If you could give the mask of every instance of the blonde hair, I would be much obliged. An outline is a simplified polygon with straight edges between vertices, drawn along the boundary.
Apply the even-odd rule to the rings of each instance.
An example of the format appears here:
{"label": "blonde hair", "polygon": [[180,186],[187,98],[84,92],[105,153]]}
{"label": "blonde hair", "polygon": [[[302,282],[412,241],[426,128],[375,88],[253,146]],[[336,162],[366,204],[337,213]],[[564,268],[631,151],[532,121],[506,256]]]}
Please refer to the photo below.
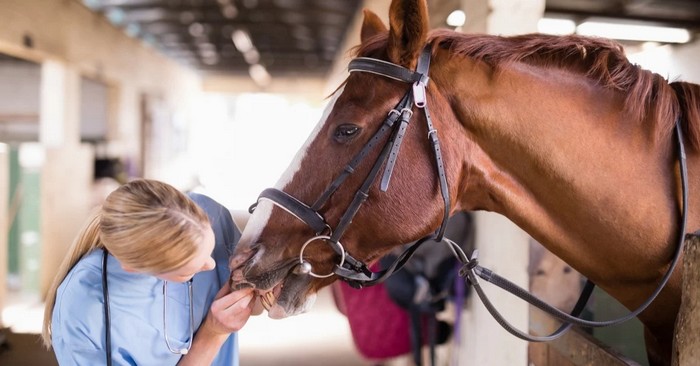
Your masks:
{"label": "blonde hair", "polygon": [[48,349],[51,345],[51,321],[58,288],[74,265],[87,254],[96,249],[105,248],[123,265],[144,273],[161,273],[175,270],[190,260],[194,255],[206,229],[209,229],[209,220],[204,211],[184,194],[168,184],[154,180],[138,179],[121,186],[110,194],[99,209],[93,213],[72,244],[57,273],[47,293],[42,333],[43,343]]}

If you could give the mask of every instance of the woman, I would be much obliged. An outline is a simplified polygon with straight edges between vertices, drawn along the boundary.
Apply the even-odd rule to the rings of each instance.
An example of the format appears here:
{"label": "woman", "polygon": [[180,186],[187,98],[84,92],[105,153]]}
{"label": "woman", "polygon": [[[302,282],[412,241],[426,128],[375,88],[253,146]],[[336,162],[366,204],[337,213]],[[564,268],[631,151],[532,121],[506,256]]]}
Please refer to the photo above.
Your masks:
{"label": "woman", "polygon": [[60,365],[90,365],[101,364],[124,365],[238,365],[236,332],[246,323],[255,302],[253,291],[249,289],[230,292],[228,284],[228,258],[240,236],[228,210],[210,198],[199,194],[183,194],[170,185],[152,180],[135,180],[120,187],[110,194],[76,239],[60,268],[47,296],[42,340],[48,348],[52,346]]}

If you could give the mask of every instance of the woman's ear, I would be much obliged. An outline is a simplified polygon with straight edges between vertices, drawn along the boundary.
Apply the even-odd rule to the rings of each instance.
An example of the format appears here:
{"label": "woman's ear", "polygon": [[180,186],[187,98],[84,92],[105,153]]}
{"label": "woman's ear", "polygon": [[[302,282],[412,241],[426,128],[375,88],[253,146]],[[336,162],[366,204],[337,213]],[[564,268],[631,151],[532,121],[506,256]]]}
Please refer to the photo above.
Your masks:
{"label": "woman's ear", "polygon": [[138,272],[134,269],[126,265],[122,264],[121,265],[122,269],[126,272],[131,273],[135,273]]}

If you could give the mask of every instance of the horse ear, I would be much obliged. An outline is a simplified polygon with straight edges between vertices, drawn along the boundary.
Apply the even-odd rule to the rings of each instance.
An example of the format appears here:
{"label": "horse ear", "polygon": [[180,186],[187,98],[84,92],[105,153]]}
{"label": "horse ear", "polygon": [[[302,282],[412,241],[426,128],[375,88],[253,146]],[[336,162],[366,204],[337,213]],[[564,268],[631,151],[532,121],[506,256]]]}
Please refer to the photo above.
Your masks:
{"label": "horse ear", "polygon": [[387,31],[386,27],[378,15],[367,9],[363,10],[364,17],[362,26],[361,31],[361,42],[363,43],[369,38],[373,36]]}
{"label": "horse ear", "polygon": [[389,13],[390,26],[387,52],[390,60],[395,63],[411,69],[415,67],[419,55],[427,41],[427,36],[429,29],[429,22],[427,0],[392,0]]}

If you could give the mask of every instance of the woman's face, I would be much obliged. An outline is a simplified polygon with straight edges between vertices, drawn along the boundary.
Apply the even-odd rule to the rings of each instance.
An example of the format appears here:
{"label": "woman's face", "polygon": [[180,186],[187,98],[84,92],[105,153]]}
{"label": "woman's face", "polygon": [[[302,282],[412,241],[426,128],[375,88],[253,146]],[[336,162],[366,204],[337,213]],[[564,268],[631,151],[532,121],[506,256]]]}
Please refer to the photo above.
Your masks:
{"label": "woman's face", "polygon": [[204,233],[202,241],[201,241],[193,258],[182,266],[175,270],[167,272],[155,274],[155,276],[163,280],[174,282],[185,282],[189,280],[197,273],[214,269],[216,264],[211,255],[215,246],[215,237],[212,229],[209,227]]}

